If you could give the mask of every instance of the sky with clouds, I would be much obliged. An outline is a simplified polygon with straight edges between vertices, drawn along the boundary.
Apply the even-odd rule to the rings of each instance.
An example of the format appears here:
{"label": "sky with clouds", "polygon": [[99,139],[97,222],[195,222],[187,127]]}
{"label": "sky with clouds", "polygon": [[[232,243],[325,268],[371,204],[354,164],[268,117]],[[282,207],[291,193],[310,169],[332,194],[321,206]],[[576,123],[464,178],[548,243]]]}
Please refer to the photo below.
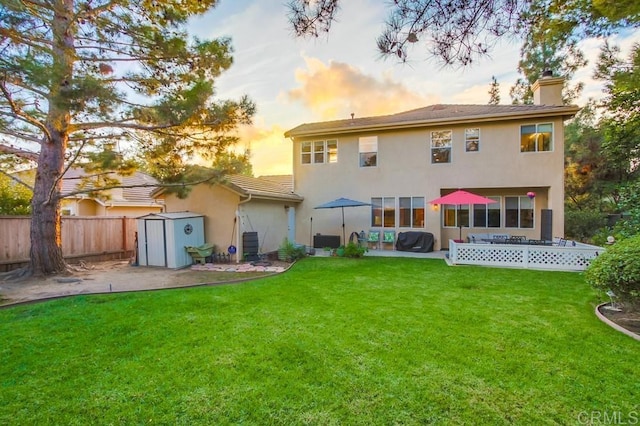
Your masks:
{"label": "sky with clouds", "polygon": [[[252,126],[240,129],[241,142],[239,149],[250,148],[255,176],[292,173],[292,142],[284,137],[284,132],[302,123],[349,118],[352,112],[357,117],[395,113],[438,103],[486,104],[492,76],[496,77],[501,87],[501,103],[510,103],[509,90],[518,77],[519,42],[505,39],[486,57],[463,69],[446,68],[433,59],[426,58],[418,48],[407,64],[381,58],[376,49],[376,38],[382,30],[388,11],[386,2],[378,0],[342,0],[338,18],[328,35],[317,39],[300,39],[294,37],[288,22],[285,0],[221,0],[216,8],[191,22],[190,29],[192,34],[201,38],[230,37],[234,48],[234,65],[216,81],[217,94],[220,99],[237,98],[246,94],[257,104],[257,112]],[[600,84],[592,80],[593,69],[589,66],[574,76],[574,82],[585,82],[584,94],[576,103],[583,105],[589,97],[600,97],[602,88]],[[582,46],[592,66],[597,57],[602,40],[584,40]],[[640,42],[640,31],[613,39],[626,53],[634,42]]]}

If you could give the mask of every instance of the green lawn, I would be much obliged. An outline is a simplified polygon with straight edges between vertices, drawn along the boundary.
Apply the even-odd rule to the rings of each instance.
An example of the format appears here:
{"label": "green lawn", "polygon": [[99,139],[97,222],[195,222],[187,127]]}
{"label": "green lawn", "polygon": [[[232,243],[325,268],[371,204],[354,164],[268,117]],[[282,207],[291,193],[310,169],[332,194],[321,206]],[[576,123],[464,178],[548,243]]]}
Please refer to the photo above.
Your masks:
{"label": "green lawn", "polygon": [[440,260],[370,258],[358,259],[314,258],[301,261],[285,274],[236,285],[125,294],[84,296],[0,310],[0,424],[185,424],[385,424],[578,424],[599,415],[629,421],[640,418],[640,343],[604,325],[592,314],[598,299],[580,274],[472,267],[448,267]]}

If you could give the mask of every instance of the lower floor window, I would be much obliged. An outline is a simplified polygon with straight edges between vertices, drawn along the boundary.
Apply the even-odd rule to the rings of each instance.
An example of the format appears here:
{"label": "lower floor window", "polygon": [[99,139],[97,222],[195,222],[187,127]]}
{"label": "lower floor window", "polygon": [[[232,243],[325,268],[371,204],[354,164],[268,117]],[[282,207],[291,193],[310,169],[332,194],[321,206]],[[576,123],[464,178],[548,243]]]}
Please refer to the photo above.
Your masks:
{"label": "lower floor window", "polygon": [[395,228],[397,226],[404,228],[425,228],[425,197],[398,197],[396,205],[396,197],[373,197],[371,200],[371,227]]}
{"label": "lower floor window", "polygon": [[371,227],[395,227],[395,214],[396,210],[395,205],[395,197],[375,197],[371,199],[372,208],[371,213]]}
{"label": "lower floor window", "polygon": [[490,196],[492,197],[487,197],[497,202],[491,203],[486,205],[482,204],[473,204],[473,226],[480,228],[497,228],[501,227],[501,208],[500,197]]}
{"label": "lower floor window", "polygon": [[512,196],[510,197],[505,197],[505,228],[534,228],[534,200],[526,196]]}
{"label": "lower floor window", "polygon": [[399,226],[403,227],[424,228],[425,224],[425,201],[424,197],[399,197]]}
{"label": "lower floor window", "polygon": [[469,227],[469,205],[443,205],[443,218],[445,227]]}

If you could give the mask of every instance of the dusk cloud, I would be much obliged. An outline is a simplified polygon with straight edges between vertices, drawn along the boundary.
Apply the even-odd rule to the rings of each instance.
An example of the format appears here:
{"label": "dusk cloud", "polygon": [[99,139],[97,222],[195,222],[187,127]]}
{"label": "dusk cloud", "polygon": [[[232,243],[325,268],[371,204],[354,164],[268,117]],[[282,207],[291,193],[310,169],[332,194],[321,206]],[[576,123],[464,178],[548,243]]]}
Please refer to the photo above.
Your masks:
{"label": "dusk cloud", "polygon": [[296,69],[295,78],[299,86],[288,91],[285,97],[290,101],[299,102],[323,120],[349,118],[352,112],[358,117],[389,114],[421,107],[438,102],[438,98],[434,96],[427,96],[412,90],[394,79],[392,75],[386,74],[379,78],[374,77],[365,73],[358,68],[342,62],[331,61],[327,64],[315,58],[305,58],[306,69]]}

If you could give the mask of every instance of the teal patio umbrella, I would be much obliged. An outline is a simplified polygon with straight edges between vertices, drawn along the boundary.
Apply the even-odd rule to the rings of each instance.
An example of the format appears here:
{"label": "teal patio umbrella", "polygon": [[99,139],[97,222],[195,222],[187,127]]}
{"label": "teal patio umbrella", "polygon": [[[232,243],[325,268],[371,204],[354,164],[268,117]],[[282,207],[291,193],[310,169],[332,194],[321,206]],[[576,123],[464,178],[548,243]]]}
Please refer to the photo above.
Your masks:
{"label": "teal patio umbrella", "polygon": [[340,208],[342,212],[342,222],[343,244],[346,243],[345,221],[344,214],[344,207],[353,207],[370,206],[370,203],[362,202],[345,198],[339,198],[337,199],[320,205],[314,208],[317,209],[327,209]]}

